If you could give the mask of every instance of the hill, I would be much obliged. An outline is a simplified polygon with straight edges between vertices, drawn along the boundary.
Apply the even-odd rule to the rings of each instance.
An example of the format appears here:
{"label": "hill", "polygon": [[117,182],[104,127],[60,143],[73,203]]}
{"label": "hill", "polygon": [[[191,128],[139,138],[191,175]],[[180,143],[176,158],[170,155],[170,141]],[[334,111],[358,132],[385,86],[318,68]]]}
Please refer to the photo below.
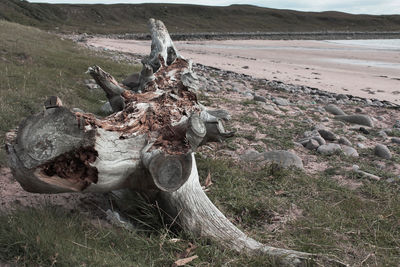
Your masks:
{"label": "hill", "polygon": [[146,23],[150,17],[155,17],[165,22],[168,29],[172,32],[251,32],[259,31],[266,32],[330,31],[400,31],[400,15],[384,15],[380,16],[366,15],[355,15],[337,12],[301,12],[297,11],[272,9],[246,5],[233,5],[225,7],[218,7],[191,5],[167,4],[149,4],[77,5],[30,3],[26,1],[14,0],[2,0],[0,4],[0,19],[38,27],[46,30],[66,32],[80,32],[105,34],[112,33],[140,33],[147,32]]}

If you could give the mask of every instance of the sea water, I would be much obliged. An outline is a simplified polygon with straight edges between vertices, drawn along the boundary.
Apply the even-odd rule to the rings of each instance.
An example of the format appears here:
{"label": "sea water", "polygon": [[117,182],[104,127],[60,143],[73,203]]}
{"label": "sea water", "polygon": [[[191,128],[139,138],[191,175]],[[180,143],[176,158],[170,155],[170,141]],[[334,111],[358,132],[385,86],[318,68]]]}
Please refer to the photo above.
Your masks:
{"label": "sea water", "polygon": [[[370,39],[366,40],[328,40],[324,42],[349,46],[349,49],[354,50],[375,50],[396,51],[400,51],[400,39]],[[379,61],[363,60],[358,59],[342,58],[325,58],[324,61],[346,64],[355,65],[360,65],[368,67],[388,68],[395,69],[400,69],[400,63]]]}
{"label": "sea water", "polygon": [[400,51],[400,39],[370,39],[366,40],[329,40],[325,42],[340,44],[354,46],[359,46],[369,48],[385,50],[396,50]]}

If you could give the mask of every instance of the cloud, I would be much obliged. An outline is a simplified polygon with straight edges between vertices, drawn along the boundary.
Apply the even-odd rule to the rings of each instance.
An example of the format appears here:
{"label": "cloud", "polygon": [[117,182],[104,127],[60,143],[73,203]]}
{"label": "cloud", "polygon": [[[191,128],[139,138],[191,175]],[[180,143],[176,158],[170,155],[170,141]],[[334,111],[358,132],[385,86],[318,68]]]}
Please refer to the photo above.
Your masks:
{"label": "cloud", "polygon": [[[225,6],[233,4],[248,4],[271,8],[286,9],[305,11],[338,11],[356,14],[400,14],[400,1],[396,0],[322,0],[318,1],[314,0],[304,0],[300,1],[288,0],[251,0],[247,1],[237,0],[198,0],[195,4],[206,5],[210,5]],[[146,2],[147,3],[188,3],[186,4],[194,3],[189,0],[169,0],[165,1],[157,0],[148,1],[132,0],[87,0],[83,1],[75,0],[30,0],[30,2],[64,3],[88,4],[101,3],[107,4],[124,3],[129,3],[134,4]]]}

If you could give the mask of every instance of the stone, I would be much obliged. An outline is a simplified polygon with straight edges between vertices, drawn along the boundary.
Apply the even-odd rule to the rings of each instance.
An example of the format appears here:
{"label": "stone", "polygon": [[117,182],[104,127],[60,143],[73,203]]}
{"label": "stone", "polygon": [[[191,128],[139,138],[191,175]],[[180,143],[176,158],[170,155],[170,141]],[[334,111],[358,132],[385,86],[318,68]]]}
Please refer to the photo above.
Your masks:
{"label": "stone", "polygon": [[276,98],[275,99],[274,97],[273,102],[279,106],[286,106],[290,105],[290,103],[287,99],[278,97]]}
{"label": "stone", "polygon": [[357,147],[361,149],[365,149],[367,147],[365,145],[361,143],[357,143]]}
{"label": "stone", "polygon": [[217,118],[227,121],[231,120],[231,116],[229,112],[225,110],[221,109],[207,109],[206,112],[211,115]]}
{"label": "stone", "polygon": [[312,130],[314,131],[307,131],[303,133],[305,134],[303,134],[305,138],[309,138],[313,137],[320,136],[319,132],[316,130]]}
{"label": "stone", "polygon": [[319,142],[314,139],[310,139],[305,145],[306,148],[310,150],[315,150],[320,146]]}
{"label": "stone", "polygon": [[394,125],[393,128],[400,128],[400,120],[397,120]]}
{"label": "stone", "polygon": [[373,121],[372,120],[370,116],[366,115],[338,115],[334,117],[336,119],[344,121],[350,123],[362,125],[370,127],[374,127]]}
{"label": "stone", "polygon": [[364,127],[360,127],[359,130],[361,132],[364,134],[368,135],[369,134],[371,133]]}
{"label": "stone", "polygon": [[385,121],[385,117],[381,116],[377,116],[376,119],[379,121]]}
{"label": "stone", "polygon": [[340,137],[338,141],[340,145],[341,144],[348,146],[352,146],[352,143],[345,137]]}
{"label": "stone", "polygon": [[95,80],[93,79],[85,79],[84,82],[86,84],[97,84]]}
{"label": "stone", "polygon": [[256,101],[261,102],[265,102],[263,103],[267,102],[267,99],[265,97],[257,95],[254,95],[253,100]]}
{"label": "stone", "polygon": [[248,162],[255,161],[260,161],[268,163],[274,163],[284,168],[295,167],[303,169],[303,164],[301,158],[299,157],[295,154],[291,152],[282,150],[273,151],[269,151],[261,153],[258,152],[253,150],[249,150],[244,153],[244,154],[240,156],[241,160]]}
{"label": "stone", "polygon": [[318,152],[323,155],[332,155],[339,151],[341,151],[341,146],[337,144],[329,143],[331,144],[321,145],[317,150]]}
{"label": "stone", "polygon": [[391,138],[392,143],[400,144],[400,138],[396,137],[392,137],[394,138]]}
{"label": "stone", "polygon": [[259,151],[251,150],[246,150],[240,157],[241,160],[249,162],[252,161],[256,161],[261,157],[261,153],[257,152]]}
{"label": "stone", "polygon": [[89,90],[93,90],[101,88],[96,84],[86,84],[86,85]]}
{"label": "stone", "polygon": [[277,112],[274,107],[273,105],[264,104],[264,102],[262,106],[261,104],[261,106],[264,110],[269,111],[273,113],[277,113]]}
{"label": "stone", "polygon": [[282,150],[278,150],[276,151],[270,151],[262,153],[265,161],[275,163],[284,168],[295,167],[302,169],[303,167],[302,159],[295,154],[291,152]]}
{"label": "stone", "polygon": [[374,151],[377,156],[387,159],[391,159],[392,157],[392,155],[390,151],[387,147],[386,145],[381,144],[377,144],[375,147]]}
{"label": "stone", "polygon": [[138,87],[140,82],[140,73],[134,73],[132,74],[122,81],[122,84],[132,89]]}
{"label": "stone", "polygon": [[362,109],[358,107],[355,109],[356,114],[357,113],[364,113],[363,109]]}
{"label": "stone", "polygon": [[336,97],[337,100],[348,100],[348,96],[347,96],[343,94],[338,94]]}
{"label": "stone", "polygon": [[337,136],[331,131],[327,129],[319,129],[318,131],[321,136],[327,141],[333,141],[337,140]]}
{"label": "stone", "polygon": [[312,137],[312,139],[316,140],[319,144],[320,145],[325,145],[326,143],[325,139],[324,139],[320,136],[314,136],[316,137]]}
{"label": "stone", "polygon": [[78,108],[72,108],[72,111],[74,112],[83,113],[81,114],[85,113],[82,109]]}
{"label": "stone", "polygon": [[101,110],[103,113],[107,114],[111,114],[113,113],[112,106],[111,108],[110,102],[107,101],[103,106],[102,104]]}
{"label": "stone", "polygon": [[343,144],[342,149],[343,153],[347,156],[354,157],[359,157],[359,155],[357,151],[357,150],[352,147],[344,145]]}
{"label": "stone", "polygon": [[328,104],[330,105],[325,106],[325,110],[330,113],[334,115],[346,115],[340,108],[333,104]]}
{"label": "stone", "polygon": [[386,132],[382,130],[380,131],[379,131],[378,135],[383,138],[386,139],[388,138],[388,136]]}
{"label": "stone", "polygon": [[355,136],[357,140],[362,141],[364,141],[368,139],[364,136],[360,134],[356,136]]}
{"label": "stone", "polygon": [[344,122],[340,121],[334,121],[333,123],[335,127],[340,128],[342,128],[346,126],[346,124]]}

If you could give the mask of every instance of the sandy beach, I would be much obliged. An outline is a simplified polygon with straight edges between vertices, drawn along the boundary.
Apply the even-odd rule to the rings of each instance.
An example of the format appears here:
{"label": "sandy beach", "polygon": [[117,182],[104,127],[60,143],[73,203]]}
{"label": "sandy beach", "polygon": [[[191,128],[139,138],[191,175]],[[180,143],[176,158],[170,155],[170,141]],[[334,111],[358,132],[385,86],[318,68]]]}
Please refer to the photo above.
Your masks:
{"label": "sandy beach", "polygon": [[[179,41],[174,43],[183,56],[192,60],[196,63],[245,74],[258,78],[281,81],[290,84],[303,85],[337,93],[351,94],[356,96],[386,100],[396,103],[400,103],[400,48],[392,47],[379,47],[341,43],[333,41],[310,41],[306,40],[296,41],[246,40],[232,40],[214,41]],[[150,41],[124,40],[101,38],[88,39],[88,45],[115,50],[140,54],[150,54]]]}

